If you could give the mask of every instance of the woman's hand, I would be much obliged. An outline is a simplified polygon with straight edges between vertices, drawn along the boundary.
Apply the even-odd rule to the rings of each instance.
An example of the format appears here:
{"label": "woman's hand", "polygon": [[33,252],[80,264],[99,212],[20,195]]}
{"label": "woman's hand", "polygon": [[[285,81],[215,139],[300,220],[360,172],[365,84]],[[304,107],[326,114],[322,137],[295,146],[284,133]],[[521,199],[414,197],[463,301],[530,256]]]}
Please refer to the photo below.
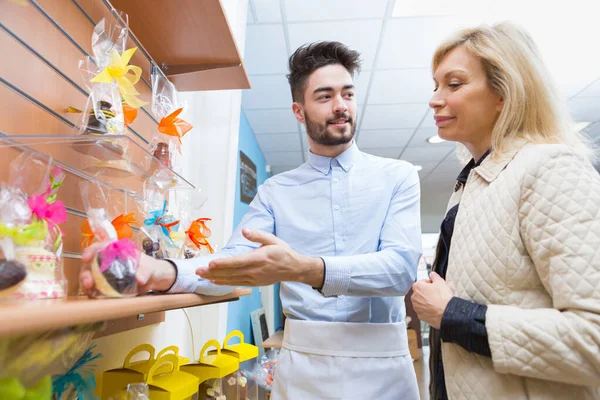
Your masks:
{"label": "woman's hand", "polygon": [[413,291],[411,298],[413,306],[420,320],[425,322],[435,329],[440,329],[442,320],[442,317],[448,303],[453,298],[453,293],[445,280],[437,273],[431,271],[430,280],[423,280],[415,282],[412,287]]}
{"label": "woman's hand", "polygon": [[[164,291],[169,289],[175,281],[176,276],[175,269],[169,262],[162,260],[158,260],[141,253],[140,260],[136,274],[136,278],[138,287],[138,292],[141,294],[146,293],[152,290],[157,291]],[[97,293],[91,271],[91,263],[97,252],[103,249],[107,243],[95,243],[85,249],[82,255],[82,264],[79,277],[81,290],[90,297]]]}

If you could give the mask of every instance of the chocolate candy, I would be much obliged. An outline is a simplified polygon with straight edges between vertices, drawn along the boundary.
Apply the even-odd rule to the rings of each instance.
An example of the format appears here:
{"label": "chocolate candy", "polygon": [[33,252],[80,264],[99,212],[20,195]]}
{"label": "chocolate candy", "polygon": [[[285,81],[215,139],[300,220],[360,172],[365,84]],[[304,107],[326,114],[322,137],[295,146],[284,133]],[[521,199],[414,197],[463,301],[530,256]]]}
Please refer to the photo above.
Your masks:
{"label": "chocolate candy", "polygon": [[16,261],[12,260],[2,260],[0,263],[0,290],[5,290],[17,285],[23,281],[26,277],[27,273],[24,265]]}

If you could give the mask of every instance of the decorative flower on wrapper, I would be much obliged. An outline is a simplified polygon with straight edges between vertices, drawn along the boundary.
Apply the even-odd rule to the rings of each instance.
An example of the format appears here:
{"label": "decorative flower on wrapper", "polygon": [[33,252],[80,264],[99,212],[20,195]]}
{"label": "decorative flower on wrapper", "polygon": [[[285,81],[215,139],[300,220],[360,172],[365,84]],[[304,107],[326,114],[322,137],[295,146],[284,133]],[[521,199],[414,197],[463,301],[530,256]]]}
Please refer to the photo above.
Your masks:
{"label": "decorative flower on wrapper", "polygon": [[44,220],[53,222],[55,224],[61,224],[67,221],[65,204],[58,200],[50,203],[43,196],[33,195],[28,198],[27,202],[31,209],[33,214],[36,216],[38,220]]}
{"label": "decorative flower on wrapper", "polygon": [[98,290],[103,296],[110,297],[120,297],[133,296],[137,294],[137,282],[135,276],[139,263],[140,252],[135,244],[128,239],[120,239],[110,243],[102,250],[98,252],[92,263],[92,275]]}
{"label": "decorative flower on wrapper", "polygon": [[171,229],[178,229],[179,221],[174,219],[171,215],[165,215],[166,211],[167,201],[165,200],[163,204],[163,208],[160,210],[151,211],[148,218],[144,220],[144,224],[146,227],[159,226],[163,235],[164,235],[165,239],[169,244],[174,245],[170,236],[171,234]]}
{"label": "decorative flower on wrapper", "polygon": [[188,132],[193,128],[193,125],[178,117],[183,110],[183,108],[179,108],[167,116],[166,116],[161,119],[159,123],[158,128],[159,132],[169,136],[177,137],[179,144],[178,148],[181,153],[180,146],[182,143],[181,138]]}
{"label": "decorative flower on wrapper", "polygon": [[53,381],[53,391],[56,395],[56,399],[61,399],[64,393],[68,393],[71,387],[75,389],[78,399],[93,400],[99,400],[99,397],[93,392],[96,388],[96,383],[94,375],[94,370],[96,366],[90,363],[102,356],[99,354],[92,354],[96,345],[92,345],[65,375],[58,376],[54,376]]}
{"label": "decorative flower on wrapper", "polygon": [[[64,283],[60,259],[63,233],[58,225],[66,222],[66,208],[61,201],[56,200],[56,193],[65,176],[61,168],[53,168],[39,186],[28,179],[25,173],[39,167],[48,171],[49,166],[46,160],[38,160],[24,153],[24,159],[15,160],[16,164],[11,164],[11,181],[13,186],[0,188],[0,246],[2,250],[3,258],[0,262],[0,297],[8,297],[18,299],[59,298],[65,295]],[[23,191],[27,185],[37,186],[36,193],[29,196]]]}
{"label": "decorative flower on wrapper", "polygon": [[[125,214],[127,215],[122,214],[113,219],[111,223],[116,230],[118,239],[130,239],[133,237],[133,233],[132,224],[136,223],[134,213]],[[95,239],[95,235],[91,229],[88,219],[81,224],[81,230],[83,238],[81,242],[81,247],[87,247],[91,245]]]}
{"label": "decorative flower on wrapper", "polygon": [[211,230],[206,225],[206,221],[211,221],[211,218],[200,218],[193,221],[190,226],[186,233],[191,242],[200,250],[201,250],[203,246],[207,248],[211,255],[214,253],[214,250],[208,241],[208,239],[211,235]]}
{"label": "decorative flower on wrapper", "polygon": [[134,108],[139,108],[149,103],[137,98],[139,93],[134,86],[141,78],[142,70],[139,66],[128,65],[130,60],[137,49],[136,47],[125,51],[121,55],[116,49],[112,49],[110,53],[110,64],[90,81],[93,83],[110,83],[115,80],[119,88],[121,95],[127,104]]}

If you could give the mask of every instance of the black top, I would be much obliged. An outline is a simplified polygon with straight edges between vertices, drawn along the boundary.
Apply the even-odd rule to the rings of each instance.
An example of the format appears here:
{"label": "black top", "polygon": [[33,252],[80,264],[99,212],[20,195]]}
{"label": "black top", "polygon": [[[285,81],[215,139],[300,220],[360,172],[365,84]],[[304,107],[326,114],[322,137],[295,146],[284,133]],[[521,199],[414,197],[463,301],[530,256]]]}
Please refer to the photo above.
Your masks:
{"label": "black top", "polygon": [[[474,303],[454,296],[448,304],[443,315],[439,334],[431,335],[445,342],[458,344],[469,351],[486,356],[491,357],[485,321],[487,306]],[[433,270],[445,279],[447,271],[449,254],[456,217],[459,209],[459,203],[448,211],[441,225],[436,257]],[[440,342],[435,346],[431,346],[432,355],[431,360],[438,364],[431,369],[435,371],[433,386],[438,399],[448,399],[445,384]],[[490,154],[489,149],[476,163],[473,158],[465,167],[458,176],[455,188],[455,192],[466,185],[468,177],[472,170],[480,165],[483,160]]]}

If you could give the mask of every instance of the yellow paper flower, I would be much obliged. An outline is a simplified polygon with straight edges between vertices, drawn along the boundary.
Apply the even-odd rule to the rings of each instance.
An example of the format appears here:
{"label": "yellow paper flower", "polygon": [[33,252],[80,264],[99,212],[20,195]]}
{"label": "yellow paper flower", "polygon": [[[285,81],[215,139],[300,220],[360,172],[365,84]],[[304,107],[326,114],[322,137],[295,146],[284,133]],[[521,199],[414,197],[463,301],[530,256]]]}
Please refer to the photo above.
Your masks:
{"label": "yellow paper flower", "polygon": [[138,98],[139,93],[134,86],[141,79],[142,70],[139,66],[128,65],[130,60],[137,48],[133,48],[125,51],[120,55],[116,49],[111,50],[110,55],[110,64],[90,81],[94,83],[111,83],[114,79],[119,87],[121,95],[127,104],[134,108],[139,108],[148,103]]}

